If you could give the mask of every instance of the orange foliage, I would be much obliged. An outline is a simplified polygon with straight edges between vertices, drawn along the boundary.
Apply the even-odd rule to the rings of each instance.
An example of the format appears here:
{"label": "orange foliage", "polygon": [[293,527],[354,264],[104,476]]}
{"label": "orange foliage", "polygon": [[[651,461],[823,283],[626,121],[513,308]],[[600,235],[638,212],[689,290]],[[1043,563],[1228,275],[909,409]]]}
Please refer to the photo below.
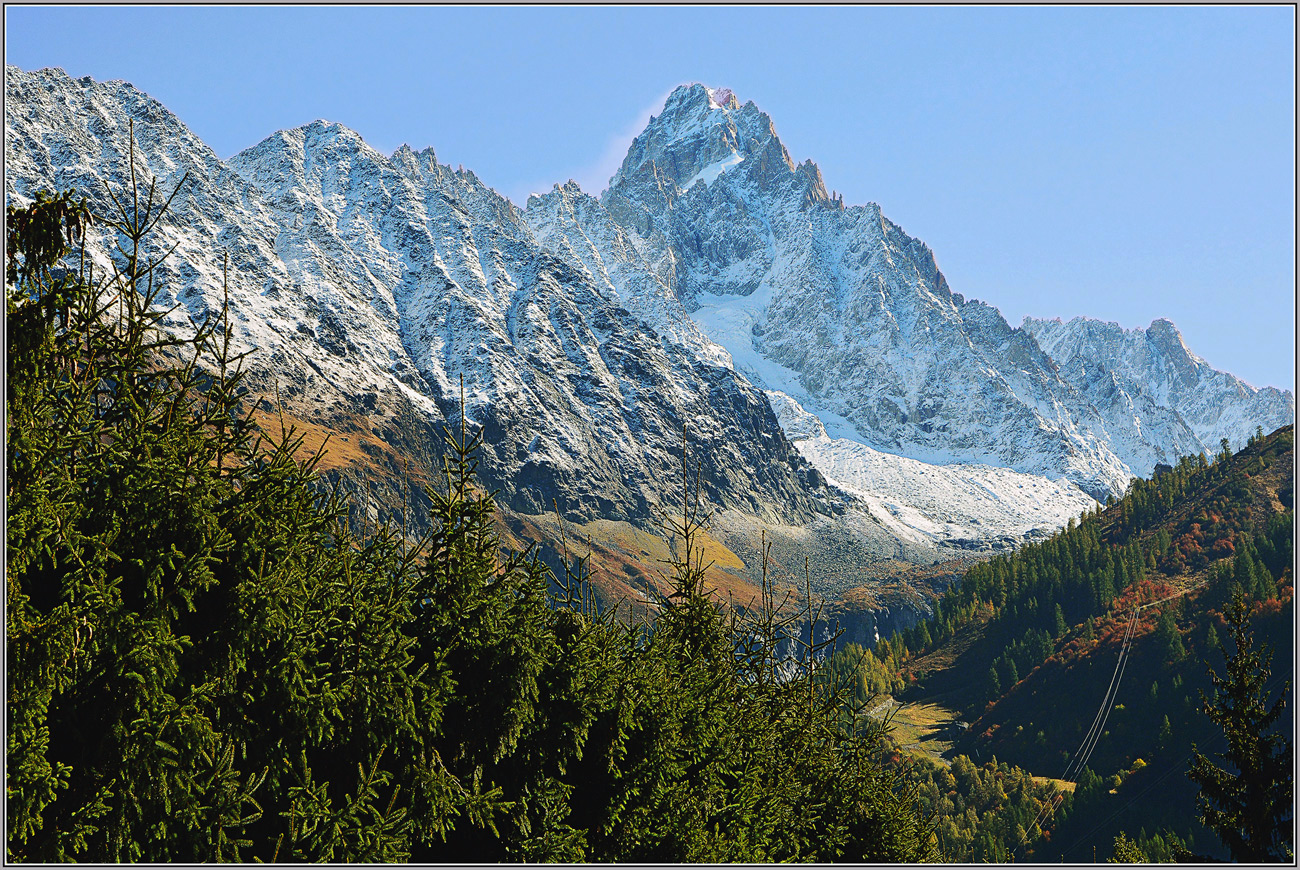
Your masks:
{"label": "orange foliage", "polygon": [[1137,605],[1151,603],[1178,593],[1178,589],[1169,583],[1164,581],[1154,582],[1149,579],[1143,579],[1125,589],[1114,601],[1114,607],[1119,610],[1126,611]]}
{"label": "orange foliage", "polygon": [[1209,554],[1216,559],[1225,558],[1231,556],[1235,553],[1235,547],[1232,540],[1228,537],[1224,537],[1215,542]]}
{"label": "orange foliage", "polygon": [[1269,599],[1255,603],[1253,610],[1253,614],[1257,616],[1264,616],[1275,615],[1281,612],[1286,603],[1279,599]]}

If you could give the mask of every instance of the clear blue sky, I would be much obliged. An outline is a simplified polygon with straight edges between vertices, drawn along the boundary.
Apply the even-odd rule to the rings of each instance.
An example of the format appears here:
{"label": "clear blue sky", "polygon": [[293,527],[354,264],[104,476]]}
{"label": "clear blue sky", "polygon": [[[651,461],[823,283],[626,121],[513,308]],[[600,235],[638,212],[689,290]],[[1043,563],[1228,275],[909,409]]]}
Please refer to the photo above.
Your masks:
{"label": "clear blue sky", "polygon": [[632,137],[675,84],[691,81],[729,87],[767,112],[795,160],[813,158],[848,205],[877,201],[892,220],[930,245],[954,290],[996,304],[1015,326],[1023,316],[1093,316],[1135,328],[1163,315],[1178,324],[1193,352],[1253,384],[1295,388],[1295,13],[1291,7],[883,8],[664,7],[658,8],[6,7],[6,61],[28,70],[58,65],[74,76],[127,80],[157,98],[225,158],[279,130],[323,118],[350,126],[380,151],[433,145],[443,163],[462,164],[515,201],[572,177],[594,194],[604,187]]}

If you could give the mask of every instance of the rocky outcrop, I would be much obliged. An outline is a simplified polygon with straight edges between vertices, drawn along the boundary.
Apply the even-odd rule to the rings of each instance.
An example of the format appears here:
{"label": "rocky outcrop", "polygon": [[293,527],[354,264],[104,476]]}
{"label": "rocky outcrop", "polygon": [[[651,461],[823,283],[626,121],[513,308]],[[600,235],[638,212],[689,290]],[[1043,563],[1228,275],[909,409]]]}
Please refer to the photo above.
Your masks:
{"label": "rocky outcrop", "polygon": [[189,174],[156,241],[179,246],[159,274],[164,300],[183,303],[165,323],[174,330],[219,307],[226,287],[238,346],[257,351],[249,360],[256,384],[269,393],[278,383],[282,399],[300,415],[327,421],[360,414],[376,432],[414,417],[437,423],[458,420],[462,381],[468,419],[484,431],[483,474],[509,507],[535,514],[559,507],[569,518],[649,518],[652,504],[674,504],[681,487],[681,446],[685,428],[693,456],[705,457],[703,481],[708,502],[772,521],[805,522],[841,500],[786,440],[764,395],[724,361],[662,339],[629,315],[618,294],[574,256],[558,256],[540,245],[520,211],[469,173],[439,165],[432,150],[380,155],[344,126],[321,121],[280,132],[224,163],[164,107],[126,83],[71,79],[56,69],[30,73],[8,68],[6,195],[19,203],[43,186],[84,190],[100,210],[108,206],[107,190],[128,186],[128,121],[134,118],[138,169],[168,188]]}
{"label": "rocky outcrop", "polygon": [[1026,317],[1022,325],[1057,362],[1061,376],[1081,391],[1106,416],[1114,444],[1137,475],[1149,476],[1157,463],[1173,464],[1179,456],[1218,452],[1225,437],[1234,451],[1242,448],[1258,427],[1267,434],[1296,420],[1294,394],[1271,387],[1256,388],[1228,373],[1217,370],[1187,347],[1176,326],[1167,319],[1155,319],[1147,329],[1124,329],[1115,323],[1086,318],[1040,320]]}

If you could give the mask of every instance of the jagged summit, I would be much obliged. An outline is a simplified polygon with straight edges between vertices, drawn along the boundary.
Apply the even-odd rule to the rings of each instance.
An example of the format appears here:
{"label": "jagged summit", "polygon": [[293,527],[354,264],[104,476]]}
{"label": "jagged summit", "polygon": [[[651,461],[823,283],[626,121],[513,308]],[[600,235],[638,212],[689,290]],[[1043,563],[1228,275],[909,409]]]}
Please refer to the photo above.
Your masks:
{"label": "jagged summit", "polygon": [[583,191],[580,184],[575,179],[570,179],[562,183],[558,182],[553,184],[551,190],[546,193],[541,193],[535,192],[530,194],[528,198],[528,203],[531,204],[533,200],[541,200],[558,193],[562,196],[570,197],[582,195],[586,195]]}
{"label": "jagged summit", "polygon": [[[321,120],[274,135],[224,162],[158,103],[128,85],[6,68],[6,195],[21,202],[39,187],[75,188],[96,195],[125,178],[127,121],[135,119],[141,165],[165,182],[191,177],[165,233],[180,246],[161,276],[176,327],[220,305],[221,255],[229,251],[236,334],[299,413],[361,426],[396,443],[420,425],[456,416],[463,375],[469,415],[488,434],[483,469],[511,508],[539,514],[558,500],[567,514],[593,518],[642,518],[671,488],[683,426],[709,457],[708,497],[720,506],[796,526],[848,517],[872,553],[922,559],[938,554],[950,533],[987,543],[1032,532],[1039,514],[1056,522],[1178,454],[1294,418],[1291,394],[1253,388],[1207,367],[1166,320],[1129,334],[1082,321],[1008,324],[996,309],[951,290],[928,246],[899,229],[875,204],[847,207],[829,193],[815,162],[793,163],[769,116],[727,89],[694,84],[677,88],[632,144],[609,188],[597,199],[569,180],[517,207],[467,169],[441,165],[433,148],[402,147],[385,157],[344,126]],[[857,499],[825,485],[822,473],[838,479]]]}
{"label": "jagged summit", "polygon": [[[718,167],[713,177],[726,166],[748,161],[766,176],[779,169],[787,173],[795,172],[795,165],[777,136],[771,119],[751,102],[741,106],[734,95],[724,89],[715,92],[701,84],[679,86],[670,94],[661,113],[651,118],[646,128],[633,142],[620,168],[611,181],[611,188],[623,181],[647,178],[662,188],[666,198],[674,199],[710,167]],[[725,91],[728,96],[720,103],[714,99]]]}
{"label": "jagged summit", "polygon": [[622,167],[599,201],[611,219],[625,229],[639,256],[692,313],[701,328],[738,360],[750,360],[745,371],[761,386],[786,392],[819,417],[829,413],[846,421],[840,433],[874,449],[931,462],[978,462],[1069,479],[1097,496],[1122,490],[1131,472],[1106,444],[1105,426],[1073,389],[1058,379],[1051,362],[1028,335],[1007,325],[994,308],[953,295],[927,246],[904,233],[873,204],[848,208],[828,193],[819,168],[811,160],[795,165],[769,117],[752,103],[719,109],[702,84],[676,89],[631,146]]}
{"label": "jagged summit", "polygon": [[[1220,440],[1227,437],[1233,449],[1240,449],[1259,426],[1268,433],[1295,420],[1294,394],[1271,387],[1258,389],[1230,374],[1217,370],[1189,349],[1178,328],[1167,318],[1157,318],[1146,328],[1125,329],[1116,323],[1084,317],[1044,320],[1026,317],[1022,325],[1057,362],[1063,376],[1100,407],[1114,406],[1116,431],[1127,425],[1160,434],[1151,440],[1168,445],[1171,456],[1218,451]],[[1150,473],[1146,462],[1136,466],[1139,474]],[[1170,462],[1169,455],[1153,461]]]}

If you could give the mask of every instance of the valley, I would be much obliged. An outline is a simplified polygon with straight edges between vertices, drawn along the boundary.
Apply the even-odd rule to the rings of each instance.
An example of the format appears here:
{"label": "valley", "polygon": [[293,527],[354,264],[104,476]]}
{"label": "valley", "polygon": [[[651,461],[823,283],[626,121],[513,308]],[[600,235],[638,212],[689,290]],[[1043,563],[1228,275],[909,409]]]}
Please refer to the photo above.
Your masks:
{"label": "valley", "polygon": [[[264,581],[241,537],[191,536],[237,567],[157,606],[159,623],[211,658],[213,687],[273,672],[280,699],[311,683],[293,656],[333,655],[368,636],[397,663],[377,681],[396,714],[367,706],[358,657],[337,667],[351,693],[344,707],[294,712],[294,735],[331,766],[332,730],[369,715],[397,736],[447,716],[463,729],[449,775],[438,754],[406,758],[439,822],[463,816],[456,856],[479,855],[501,795],[478,783],[484,768],[512,781],[532,817],[511,816],[511,847],[550,857],[820,858],[817,831],[748,852],[724,852],[701,822],[688,852],[664,828],[661,853],[636,851],[645,832],[602,802],[621,787],[676,808],[691,805],[656,765],[685,745],[762,755],[770,733],[726,731],[771,720],[788,755],[764,757],[777,780],[809,759],[864,789],[843,759],[801,730],[818,680],[841,679],[874,722],[886,721],[884,806],[906,793],[935,821],[934,843],[919,835],[899,855],[964,861],[1084,861],[1128,834],[1151,856],[1229,857],[1197,815],[1186,773],[1194,748],[1224,745],[1199,703],[1235,614],[1275,651],[1269,698],[1294,669],[1294,395],[1248,384],[1197,357],[1167,318],[1139,330],[1088,319],[1006,321],[996,308],[950,289],[932,251],[870,204],[845,206],[811,160],[795,164],[766,113],[727,89],[680,85],[634,140],[607,188],[595,196],[571,181],[518,205],[426,147],[381,154],[346,126],[323,120],[279,132],[224,161],[162,105],[128,83],[6,68],[6,199],[17,214],[51,189],[84,193],[91,215],[107,214],[117,194],[148,178],[174,200],[145,253],[168,256],[151,274],[156,325],[182,346],[219,312],[244,378],[223,414],[248,421],[247,469],[273,468],[300,489],[236,485],[193,503],[220,507],[291,490],[313,539],[310,560],[284,542],[283,573],[246,603],[222,583]],[[199,516],[176,491],[121,472],[161,528]],[[96,218],[82,239],[93,274],[114,275],[120,230]],[[249,677],[203,645],[225,631],[265,661]],[[58,633],[80,655],[81,625],[41,611],[21,631]],[[279,748],[250,730],[243,738],[278,765],[274,786],[300,803]],[[370,734],[348,737],[348,777],[388,749]],[[229,373],[206,349],[185,392],[201,396]],[[594,786],[581,834],[561,823],[575,782]],[[231,516],[267,535],[284,532],[270,500]],[[114,514],[73,543],[130,538],[134,523]],[[24,563],[34,613],[48,603],[40,554]],[[128,564],[128,600],[148,598],[171,566],[138,579]],[[285,653],[275,626],[310,624],[318,636]],[[721,793],[750,774],[738,754],[707,786]],[[34,483],[32,528],[63,537]],[[583,583],[576,611],[553,606],[576,564]],[[496,667],[510,672],[480,698],[462,688]],[[815,798],[762,795],[793,817]],[[733,721],[720,685],[744,700],[751,720]],[[487,720],[504,729],[495,747],[473,743]],[[717,760],[675,758],[684,781]],[[517,760],[535,749],[549,758],[544,776]],[[105,495],[85,515],[132,506]],[[347,639],[329,633],[377,608]],[[705,671],[735,658],[753,673]],[[406,683],[408,649],[427,667]],[[323,505],[339,512],[340,530],[324,530]],[[247,727],[235,695],[221,714]],[[424,610],[439,595],[468,611]],[[158,733],[180,720],[167,700]],[[141,537],[141,565],[161,551]],[[418,855],[438,854],[430,827]],[[527,700],[497,712],[497,696]]]}
{"label": "valley", "polygon": [[[875,563],[928,566],[1001,552],[1044,537],[1155,466],[1228,437],[1238,447],[1252,423],[1270,431],[1295,417],[1291,393],[1255,389],[1188,356],[1172,327],[1153,327],[1161,343],[1130,351],[1111,393],[1071,375],[1085,359],[1089,378],[1107,378],[1110,333],[1072,320],[1077,339],[1038,321],[1014,330],[993,308],[951,291],[927,247],[890,222],[876,205],[848,206],[828,194],[815,163],[794,164],[766,113],[730,92],[693,85],[677,88],[632,146],[607,190],[594,197],[570,181],[519,206],[484,185],[471,171],[439,164],[432,147],[379,154],[346,127],[322,121],[279,132],[228,161],[221,160],[162,105],[125,83],[70,79],[57,70],[29,72],[8,68],[6,198],[22,203],[41,187],[81,189],[103,209],[106,187],[126,181],[129,157],[164,188],[185,182],[159,238],[178,247],[158,271],[172,331],[230,300],[234,343],[247,352],[248,386],[263,398],[259,421],[281,413],[299,424],[306,452],[334,433],[323,467],[364,505],[356,521],[422,529],[423,483],[436,477],[444,430],[465,418],[485,436],[480,472],[508,513],[552,550],[559,545],[551,513],[588,528],[607,601],[628,594],[620,532],[593,522],[629,523],[640,534],[660,535],[660,512],[680,500],[682,444],[703,473],[704,498],[716,514],[713,532],[739,560],[715,576],[732,597],[756,583],[759,537],[771,531],[781,583],[802,585],[804,555],[818,562],[811,581],[830,604],[873,580]],[[923,580],[908,593],[929,600],[934,590]],[[902,568],[885,585],[909,585]]]}

